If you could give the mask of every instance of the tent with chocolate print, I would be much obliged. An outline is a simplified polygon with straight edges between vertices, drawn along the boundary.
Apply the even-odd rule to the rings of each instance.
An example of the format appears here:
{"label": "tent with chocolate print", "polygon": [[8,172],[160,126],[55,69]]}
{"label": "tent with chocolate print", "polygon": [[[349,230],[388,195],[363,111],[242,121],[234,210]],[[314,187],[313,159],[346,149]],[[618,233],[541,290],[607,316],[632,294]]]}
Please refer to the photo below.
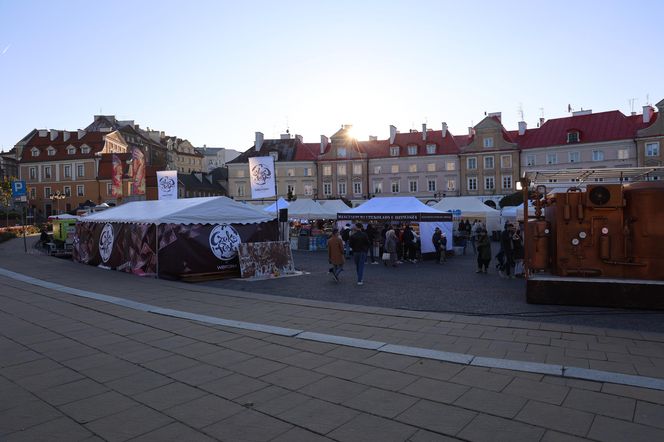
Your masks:
{"label": "tent with chocolate print", "polygon": [[199,275],[210,277],[240,277],[237,249],[240,243],[274,241],[278,238],[277,221],[273,215],[225,197],[206,197],[171,200],[143,201],[131,202],[82,218],[76,227],[73,255],[75,261],[101,267],[143,275],[171,278],[184,278]]}

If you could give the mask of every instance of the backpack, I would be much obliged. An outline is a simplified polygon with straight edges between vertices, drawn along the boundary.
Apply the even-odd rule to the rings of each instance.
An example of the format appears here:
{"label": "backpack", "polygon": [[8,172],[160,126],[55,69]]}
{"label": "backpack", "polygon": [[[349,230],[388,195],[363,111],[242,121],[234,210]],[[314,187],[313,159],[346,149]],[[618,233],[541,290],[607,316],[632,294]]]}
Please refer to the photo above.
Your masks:
{"label": "backpack", "polygon": [[343,241],[348,241],[350,236],[350,229],[346,228],[342,230],[341,237]]}

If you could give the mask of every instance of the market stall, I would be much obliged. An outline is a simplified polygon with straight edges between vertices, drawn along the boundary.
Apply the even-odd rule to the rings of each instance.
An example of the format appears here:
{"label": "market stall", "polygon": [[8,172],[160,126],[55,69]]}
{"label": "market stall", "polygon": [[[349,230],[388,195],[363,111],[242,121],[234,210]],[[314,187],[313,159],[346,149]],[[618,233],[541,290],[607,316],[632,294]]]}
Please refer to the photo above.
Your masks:
{"label": "market stall", "polygon": [[[418,226],[421,240],[421,253],[434,253],[435,249],[432,242],[432,238],[435,228],[439,227],[448,239],[452,238],[453,229],[452,214],[444,212],[424,204],[414,197],[377,197],[369,200],[360,206],[337,213],[337,219],[343,221],[374,222],[382,225],[386,223],[395,224],[403,224],[407,223]],[[447,250],[452,250],[452,241],[448,240],[447,245]]]}
{"label": "market stall", "polygon": [[500,211],[499,211],[488,206],[475,197],[470,196],[468,197],[446,197],[432,207],[444,212],[456,213],[455,219],[462,220],[467,220],[472,223],[476,219],[485,224],[488,232],[501,230],[500,223]]}
{"label": "market stall", "polygon": [[78,262],[143,275],[178,278],[200,275],[223,278],[240,276],[240,271],[237,250],[240,244],[275,241],[277,237],[277,223],[273,216],[259,211],[225,197],[208,197],[170,200],[132,202],[85,217],[76,226],[73,259]]}

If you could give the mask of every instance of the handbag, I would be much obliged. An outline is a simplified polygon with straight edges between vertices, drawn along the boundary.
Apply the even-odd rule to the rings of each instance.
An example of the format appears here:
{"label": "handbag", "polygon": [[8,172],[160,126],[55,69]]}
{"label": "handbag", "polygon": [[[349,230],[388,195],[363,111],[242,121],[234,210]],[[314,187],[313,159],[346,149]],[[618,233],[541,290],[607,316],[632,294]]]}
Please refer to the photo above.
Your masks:
{"label": "handbag", "polygon": [[382,254],[382,260],[388,261],[390,258],[390,253],[385,252],[385,253]]}

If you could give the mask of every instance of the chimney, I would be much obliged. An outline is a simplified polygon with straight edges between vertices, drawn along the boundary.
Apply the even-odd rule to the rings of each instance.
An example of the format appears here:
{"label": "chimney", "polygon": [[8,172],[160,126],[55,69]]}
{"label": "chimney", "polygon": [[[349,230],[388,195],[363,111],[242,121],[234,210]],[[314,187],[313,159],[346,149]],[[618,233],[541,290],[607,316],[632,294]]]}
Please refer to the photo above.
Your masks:
{"label": "chimney", "polygon": [[425,122],[423,125],[422,123],[422,137],[423,141],[426,141],[427,137],[427,126]]}
{"label": "chimney", "polygon": [[80,130],[80,128],[77,132],[77,139],[80,140],[86,135],[86,131],[84,130]]}
{"label": "chimney", "polygon": [[498,121],[501,122],[501,112],[493,112],[488,114],[489,117],[493,117],[497,118]]}
{"label": "chimney", "polygon": [[572,114],[573,118],[575,116],[579,116],[588,115],[592,114],[592,110],[590,109],[586,110],[582,110],[573,112]]}
{"label": "chimney", "polygon": [[71,135],[69,131],[64,131],[63,134],[63,141],[65,142],[69,140],[70,136]]}
{"label": "chimney", "polygon": [[284,134],[280,134],[280,139],[282,140],[286,140],[290,139],[290,134],[288,133]]}
{"label": "chimney", "polygon": [[324,154],[325,150],[329,143],[329,139],[325,135],[321,135],[320,138],[320,153],[321,155]]}
{"label": "chimney", "polygon": [[48,130],[39,130],[39,137],[43,138],[47,137],[48,133]]}
{"label": "chimney", "polygon": [[520,135],[524,135],[526,131],[527,127],[527,123],[524,121],[519,121],[518,124],[518,134]]}
{"label": "chimney", "polygon": [[537,127],[541,127],[544,124],[545,120],[545,118],[544,117],[540,117],[539,120],[539,126]]}
{"label": "chimney", "polygon": [[264,134],[261,132],[255,132],[255,149],[257,152],[261,150],[264,139]]}
{"label": "chimney", "polygon": [[59,133],[57,130],[50,130],[50,140],[52,141],[56,139],[58,137]]}
{"label": "chimney", "polygon": [[295,138],[298,142],[299,143],[303,143],[303,136],[301,135],[296,134],[295,137]]}
{"label": "chimney", "polygon": [[468,136],[472,136],[474,135],[474,131],[473,127],[468,127]]}
{"label": "chimney", "polygon": [[378,141],[378,137],[373,135],[369,135],[369,141]]}
{"label": "chimney", "polygon": [[160,137],[161,139],[165,138],[165,132],[163,131],[160,132]]}
{"label": "chimney", "polygon": [[643,106],[643,123],[649,123],[653,114],[654,114],[654,108],[649,105],[645,105],[647,106]]}
{"label": "chimney", "polygon": [[392,125],[390,125],[390,144],[394,144],[397,132],[397,130],[396,126]]}
{"label": "chimney", "polygon": [[445,138],[447,133],[448,127],[447,123],[445,122],[443,122],[442,125],[442,130],[441,134],[442,138]]}

